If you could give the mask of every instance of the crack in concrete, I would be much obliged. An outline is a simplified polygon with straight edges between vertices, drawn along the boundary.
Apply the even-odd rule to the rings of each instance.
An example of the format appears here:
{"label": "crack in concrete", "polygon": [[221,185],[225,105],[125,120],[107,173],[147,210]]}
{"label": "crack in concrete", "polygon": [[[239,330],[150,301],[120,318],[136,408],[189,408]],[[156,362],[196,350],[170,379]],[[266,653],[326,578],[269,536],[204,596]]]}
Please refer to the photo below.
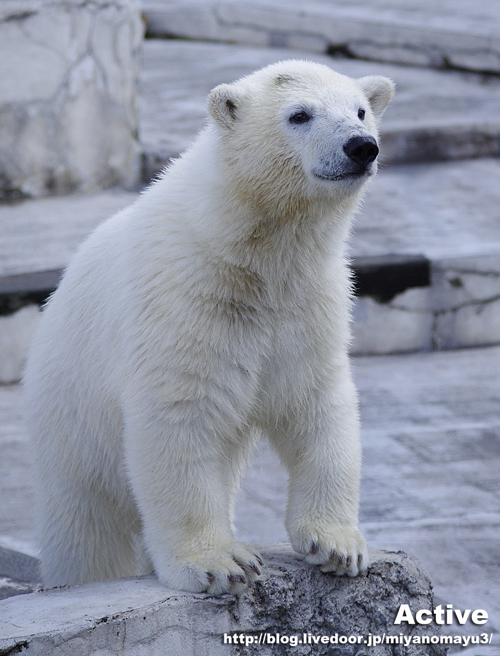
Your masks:
{"label": "crack in concrete", "polygon": [[123,2],[113,2],[113,0],[109,0],[106,2],[101,2],[98,0],[83,0],[80,2],[68,2],[64,0],[54,0],[51,2],[45,3],[43,7],[48,7],[63,8],[72,10],[77,9],[82,9],[88,7],[94,10],[106,9],[110,7],[113,7],[117,9],[123,9],[127,5]]}
{"label": "crack in concrete", "polygon": [[450,312],[454,313],[460,310],[468,307],[483,306],[488,305],[492,303],[500,300],[500,294],[488,298],[480,300],[477,299],[466,302],[460,303],[451,307],[444,309],[433,310],[433,314],[442,315]]}
{"label": "crack in concrete", "polygon": [[[493,296],[482,299],[473,299],[452,305],[448,307],[440,309],[438,308],[413,308],[389,302],[387,305],[391,308],[399,311],[420,314],[427,314],[442,315],[451,312],[455,312],[467,307],[473,307],[477,305],[487,305],[500,300],[500,293]],[[494,277],[500,277],[497,273]]]}
{"label": "crack in concrete", "polygon": [[13,656],[14,654],[18,654],[22,652],[29,647],[30,643],[28,640],[22,640],[24,641],[17,642],[11,647],[4,649],[0,649],[0,656]]}
{"label": "crack in concrete", "polygon": [[31,11],[27,11],[21,12],[17,14],[12,14],[7,16],[3,19],[0,19],[0,24],[4,23],[13,22],[23,21],[39,13],[33,10]]}
{"label": "crack in concrete", "polygon": [[475,275],[479,276],[486,277],[500,278],[500,271],[488,270],[467,269],[463,268],[447,268],[441,271],[444,273],[468,275]]}

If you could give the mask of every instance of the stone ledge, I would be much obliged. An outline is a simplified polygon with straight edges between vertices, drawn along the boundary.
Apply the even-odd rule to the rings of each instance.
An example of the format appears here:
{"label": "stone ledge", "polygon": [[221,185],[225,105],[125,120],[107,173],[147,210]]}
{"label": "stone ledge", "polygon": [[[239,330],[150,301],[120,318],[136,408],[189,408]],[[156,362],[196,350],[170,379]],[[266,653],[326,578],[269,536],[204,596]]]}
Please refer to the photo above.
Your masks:
{"label": "stone ledge", "polygon": [[[432,587],[428,576],[416,559],[401,552],[374,552],[367,576],[352,579],[327,575],[308,565],[286,545],[275,545],[262,550],[266,564],[262,579],[239,598],[228,595],[217,597],[173,591],[165,588],[152,576],[103,582],[68,588],[60,588],[11,598],[0,602],[0,654],[23,653],[39,656],[73,656],[77,654],[108,656],[118,653],[128,656],[203,656],[227,656],[240,654],[265,656],[291,653],[289,644],[251,644],[246,646],[224,643],[224,635],[244,634],[258,641],[261,634],[288,636],[326,636],[410,635],[416,638],[437,636],[440,628],[433,624],[423,626],[393,625],[400,604],[408,604],[413,611],[433,608]],[[309,644],[294,646],[293,653],[335,656],[393,656],[394,645],[367,646],[363,644]],[[405,649],[406,656],[445,655],[446,649],[438,644],[414,644]]]}
{"label": "stone ledge", "polygon": [[[362,269],[364,286],[356,300],[354,315],[352,352],[357,355],[398,353],[496,345],[500,343],[500,253],[496,255],[439,259],[427,261],[422,257],[395,256],[395,261],[391,262],[390,256],[361,259],[365,264]],[[384,260],[386,265],[369,265]]]}

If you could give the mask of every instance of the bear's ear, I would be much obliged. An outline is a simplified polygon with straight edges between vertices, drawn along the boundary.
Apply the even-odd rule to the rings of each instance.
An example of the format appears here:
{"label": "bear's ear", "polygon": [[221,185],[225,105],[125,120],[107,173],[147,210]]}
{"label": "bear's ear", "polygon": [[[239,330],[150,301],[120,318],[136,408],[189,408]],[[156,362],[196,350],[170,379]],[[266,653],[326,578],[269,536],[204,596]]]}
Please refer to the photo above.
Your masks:
{"label": "bear's ear", "polygon": [[243,94],[239,91],[235,85],[227,84],[221,84],[214,88],[210,93],[208,99],[208,107],[211,114],[220,125],[225,128],[232,128],[240,116],[243,102]]}
{"label": "bear's ear", "polygon": [[395,89],[395,84],[388,78],[380,76],[369,76],[358,79],[357,81],[368,99],[372,110],[377,119],[381,117],[386,108],[393,96]]}

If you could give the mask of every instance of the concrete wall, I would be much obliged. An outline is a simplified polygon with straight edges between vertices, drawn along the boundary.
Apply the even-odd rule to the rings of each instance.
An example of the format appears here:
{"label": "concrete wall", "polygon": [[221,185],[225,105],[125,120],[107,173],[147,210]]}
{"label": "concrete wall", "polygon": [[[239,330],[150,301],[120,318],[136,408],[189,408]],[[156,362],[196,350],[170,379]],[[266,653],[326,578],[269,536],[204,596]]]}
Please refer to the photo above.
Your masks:
{"label": "concrete wall", "polygon": [[143,29],[137,0],[3,0],[0,10],[0,200],[77,190],[90,190],[119,184],[130,185],[137,183],[139,171],[139,152],[137,139],[138,119],[136,108],[136,86]]}

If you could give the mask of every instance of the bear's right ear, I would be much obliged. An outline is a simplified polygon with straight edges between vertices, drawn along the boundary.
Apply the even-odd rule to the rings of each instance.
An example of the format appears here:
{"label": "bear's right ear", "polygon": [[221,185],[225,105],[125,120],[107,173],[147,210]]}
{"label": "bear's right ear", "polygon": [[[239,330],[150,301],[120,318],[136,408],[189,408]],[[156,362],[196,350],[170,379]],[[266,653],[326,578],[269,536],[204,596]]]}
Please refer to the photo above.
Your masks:
{"label": "bear's right ear", "polygon": [[221,84],[214,88],[210,93],[208,99],[208,107],[210,112],[217,122],[223,127],[228,129],[233,127],[240,116],[243,98],[241,94],[234,85],[228,84]]}
{"label": "bear's right ear", "polygon": [[367,97],[375,117],[379,119],[382,115],[394,94],[395,88],[394,82],[388,78],[380,76],[367,76],[356,80]]}

